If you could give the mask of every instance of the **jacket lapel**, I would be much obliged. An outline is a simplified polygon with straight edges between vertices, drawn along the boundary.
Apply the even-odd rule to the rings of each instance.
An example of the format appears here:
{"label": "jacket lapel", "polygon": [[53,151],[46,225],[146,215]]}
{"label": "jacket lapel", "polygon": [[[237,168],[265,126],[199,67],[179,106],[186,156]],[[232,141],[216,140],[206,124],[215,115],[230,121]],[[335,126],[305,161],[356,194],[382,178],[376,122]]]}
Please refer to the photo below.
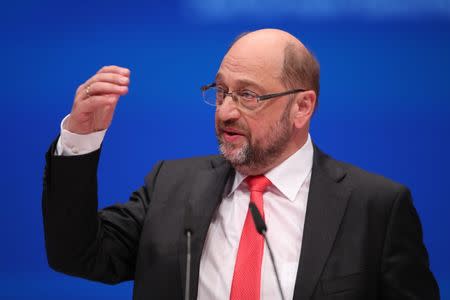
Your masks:
{"label": "jacket lapel", "polygon": [[[192,181],[192,187],[186,205],[187,226],[191,228],[192,233],[191,240],[191,271],[190,294],[190,299],[196,299],[197,297],[200,261],[203,247],[212,217],[217,208],[222,200],[223,192],[228,179],[233,172],[233,169],[228,162],[219,157],[211,160],[211,168],[200,170]],[[186,236],[184,231],[180,239],[179,250],[180,248],[179,256],[183,295],[185,294],[186,262]]]}
{"label": "jacket lapel", "polygon": [[315,146],[312,172],[303,237],[301,254],[294,292],[294,299],[305,300],[309,299],[318,283],[321,274],[331,249],[347,206],[348,199],[350,195],[350,187],[342,181],[346,174],[344,170],[333,160],[324,154]]}

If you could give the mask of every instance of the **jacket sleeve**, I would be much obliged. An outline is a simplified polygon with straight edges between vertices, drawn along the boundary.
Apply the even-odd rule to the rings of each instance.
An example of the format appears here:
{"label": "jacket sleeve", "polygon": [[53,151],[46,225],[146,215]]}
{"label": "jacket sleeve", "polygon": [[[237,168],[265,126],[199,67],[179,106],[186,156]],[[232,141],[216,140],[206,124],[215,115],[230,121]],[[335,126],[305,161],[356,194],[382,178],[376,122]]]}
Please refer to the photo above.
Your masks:
{"label": "jacket sleeve", "polygon": [[394,300],[411,299],[435,300],[440,299],[438,286],[430,269],[427,251],[423,243],[422,230],[418,215],[412,203],[411,195],[408,189],[403,187],[399,192],[392,206],[386,236],[383,253],[381,272],[381,299],[390,299]]}
{"label": "jacket sleeve", "polygon": [[43,182],[42,209],[44,223],[45,241],[48,263],[54,270],[75,276],[111,284],[133,279],[134,275],[136,256],[142,227],[151,196],[153,184],[162,163],[158,163],[146,180],[147,184],[132,194],[128,202],[108,207],[98,211],[97,185],[97,170],[100,153],[100,149],[88,154],[76,156],[54,156],[55,142],[46,155],[46,163]]}

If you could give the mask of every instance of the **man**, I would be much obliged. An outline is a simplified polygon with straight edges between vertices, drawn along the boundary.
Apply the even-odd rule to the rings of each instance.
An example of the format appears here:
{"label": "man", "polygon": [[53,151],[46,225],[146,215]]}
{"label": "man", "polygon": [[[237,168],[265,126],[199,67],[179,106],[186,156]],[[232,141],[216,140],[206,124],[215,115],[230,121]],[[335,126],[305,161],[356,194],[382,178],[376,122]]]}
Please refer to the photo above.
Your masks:
{"label": "man", "polygon": [[298,39],[281,30],[263,29],[240,36],[224,57],[214,82],[202,88],[205,101],[216,106],[216,131],[222,155],[158,163],[147,177],[143,187],[132,194],[127,203],[106,208],[97,212],[97,185],[96,174],[102,138],[111,121],[118,98],[128,92],[129,70],[114,66],[105,67],[78,88],[71,113],[63,122],[61,135],[48,152],[43,195],[43,210],[48,260],[51,267],[65,273],[111,284],[134,279],[134,299],[181,299],[185,293],[186,229],[192,230],[192,263],[190,293],[192,299],[280,299],[277,283],[268,252],[261,237],[257,234],[248,210],[249,201],[254,202],[265,219],[284,295],[288,299],[439,299],[439,289],[429,268],[427,253],[422,240],[421,226],[407,188],[391,181],[330,158],[313,145],[309,133],[310,120],[316,107],[319,90],[319,66],[314,58]]}

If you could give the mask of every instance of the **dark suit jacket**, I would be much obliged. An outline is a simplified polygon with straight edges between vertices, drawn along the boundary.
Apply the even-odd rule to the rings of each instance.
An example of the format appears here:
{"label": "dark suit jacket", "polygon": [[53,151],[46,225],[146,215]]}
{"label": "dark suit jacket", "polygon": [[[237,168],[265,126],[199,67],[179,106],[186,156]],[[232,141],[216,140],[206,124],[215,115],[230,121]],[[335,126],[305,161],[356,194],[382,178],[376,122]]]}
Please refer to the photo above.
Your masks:
{"label": "dark suit jacket", "polygon": [[[191,210],[193,231],[191,296],[194,300],[197,295],[200,259],[210,221],[221,200],[225,184],[235,170],[220,156],[216,156],[159,162],[145,180],[145,185],[131,195],[128,202],[97,210],[97,168],[100,151],[80,156],[68,157],[53,156],[54,143],[46,157],[43,196],[43,211],[46,246],[49,265],[55,270],[76,276],[111,284],[134,279],[133,299],[183,299],[185,285],[186,239],[184,232],[186,206]],[[346,299],[417,299],[430,300],[439,299],[438,287],[429,267],[427,252],[423,244],[421,226],[409,192],[405,187],[347,164],[335,161],[315,148],[312,172],[301,253],[295,287],[294,299]]]}

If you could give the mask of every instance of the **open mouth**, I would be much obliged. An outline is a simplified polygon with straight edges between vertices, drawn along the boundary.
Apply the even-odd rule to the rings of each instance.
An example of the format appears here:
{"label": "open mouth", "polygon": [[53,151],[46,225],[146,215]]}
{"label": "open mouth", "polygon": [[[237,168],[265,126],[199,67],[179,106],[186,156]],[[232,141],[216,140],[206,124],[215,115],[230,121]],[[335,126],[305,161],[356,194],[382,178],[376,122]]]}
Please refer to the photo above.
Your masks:
{"label": "open mouth", "polygon": [[232,132],[228,131],[224,131],[224,133],[230,136],[231,136],[242,135],[234,132]]}
{"label": "open mouth", "polygon": [[244,138],[244,135],[236,131],[232,130],[224,130],[222,131],[224,140],[228,142],[234,142],[241,138]]}

